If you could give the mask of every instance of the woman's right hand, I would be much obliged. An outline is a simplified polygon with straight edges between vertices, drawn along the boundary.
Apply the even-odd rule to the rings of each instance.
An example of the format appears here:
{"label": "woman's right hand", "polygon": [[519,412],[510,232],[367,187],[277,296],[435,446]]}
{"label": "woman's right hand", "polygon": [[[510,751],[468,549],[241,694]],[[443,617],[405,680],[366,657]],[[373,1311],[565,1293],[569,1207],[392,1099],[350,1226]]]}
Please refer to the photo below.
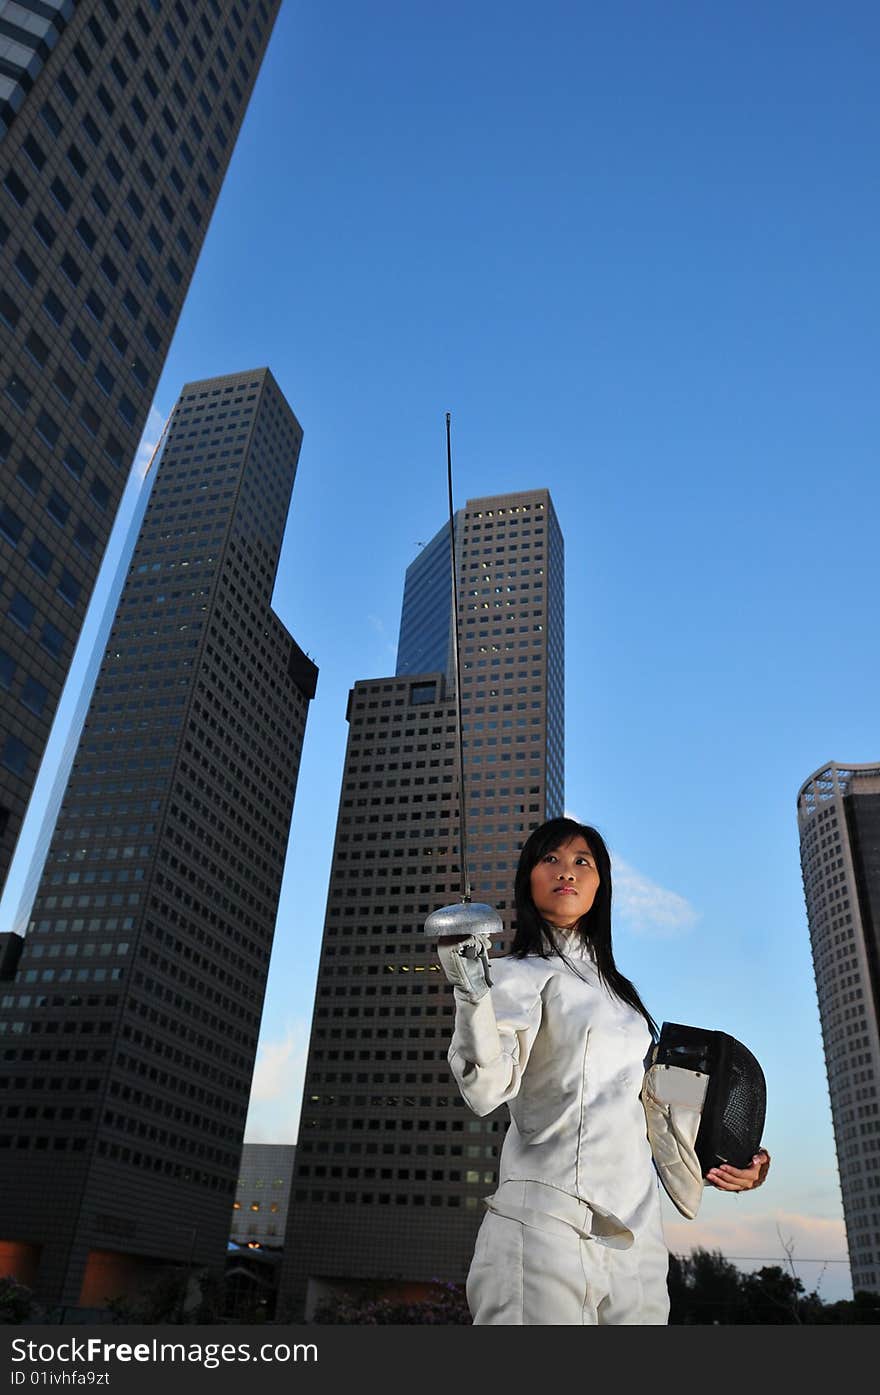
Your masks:
{"label": "woman's right hand", "polygon": [[471,1002],[476,1002],[488,992],[491,982],[488,972],[488,952],[491,946],[489,936],[475,934],[467,936],[445,936],[438,939],[438,957],[448,981],[461,990]]}

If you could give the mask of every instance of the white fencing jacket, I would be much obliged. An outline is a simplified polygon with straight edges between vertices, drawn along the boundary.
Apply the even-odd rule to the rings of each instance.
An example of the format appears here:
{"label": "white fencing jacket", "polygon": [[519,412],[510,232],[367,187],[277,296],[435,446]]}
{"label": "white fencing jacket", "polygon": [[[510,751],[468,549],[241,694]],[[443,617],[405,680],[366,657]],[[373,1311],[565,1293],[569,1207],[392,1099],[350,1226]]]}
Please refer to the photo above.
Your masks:
{"label": "white fencing jacket", "polygon": [[638,1232],[660,1228],[659,1192],[640,1094],[651,1037],[643,1016],[615,996],[600,982],[590,948],[574,937],[560,939],[570,964],[558,956],[491,959],[492,989],[475,1003],[456,986],[456,1021],[447,1058],[465,1102],[481,1117],[507,1102],[511,1118],[500,1159],[499,1190],[510,1180],[540,1182],[557,1192],[590,1204],[596,1234],[618,1235],[610,1243],[627,1247]]}

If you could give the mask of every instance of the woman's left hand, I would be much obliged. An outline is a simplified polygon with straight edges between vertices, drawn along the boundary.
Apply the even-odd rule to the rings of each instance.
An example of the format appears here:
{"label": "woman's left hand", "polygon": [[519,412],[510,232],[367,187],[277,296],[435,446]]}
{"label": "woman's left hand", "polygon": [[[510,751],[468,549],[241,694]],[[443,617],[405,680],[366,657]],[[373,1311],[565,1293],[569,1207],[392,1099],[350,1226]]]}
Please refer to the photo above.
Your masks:
{"label": "woman's left hand", "polygon": [[754,1189],[763,1184],[770,1166],[770,1154],[762,1147],[754,1156],[751,1164],[748,1168],[738,1169],[726,1163],[712,1169],[706,1174],[706,1183],[724,1191],[738,1193]]}

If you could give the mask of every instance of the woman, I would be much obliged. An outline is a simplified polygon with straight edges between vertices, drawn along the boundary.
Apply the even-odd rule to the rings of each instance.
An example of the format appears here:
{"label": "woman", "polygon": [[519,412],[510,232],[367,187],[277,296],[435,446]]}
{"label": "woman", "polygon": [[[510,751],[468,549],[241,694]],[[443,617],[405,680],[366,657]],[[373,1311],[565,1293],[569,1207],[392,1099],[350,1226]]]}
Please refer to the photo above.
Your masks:
{"label": "woman", "polygon": [[[509,956],[491,961],[491,988],[478,959],[463,960],[453,946],[458,936],[441,939],[438,957],[455,986],[456,1022],[448,1057],[463,1098],[480,1117],[507,1102],[511,1116],[500,1159],[499,1183],[479,1231],[466,1290],[474,1324],[662,1324],[668,1320],[667,1249],[662,1232],[659,1192],[640,1094],[647,1055],[658,1032],[634,985],[615,968],[611,942],[611,867],[606,845],[595,829],[560,817],[538,827],[523,845],[515,881],[517,931]],[[770,1159],[762,1149],[749,1168],[718,1167],[705,1180],[719,1189],[736,1193],[762,1184]]]}

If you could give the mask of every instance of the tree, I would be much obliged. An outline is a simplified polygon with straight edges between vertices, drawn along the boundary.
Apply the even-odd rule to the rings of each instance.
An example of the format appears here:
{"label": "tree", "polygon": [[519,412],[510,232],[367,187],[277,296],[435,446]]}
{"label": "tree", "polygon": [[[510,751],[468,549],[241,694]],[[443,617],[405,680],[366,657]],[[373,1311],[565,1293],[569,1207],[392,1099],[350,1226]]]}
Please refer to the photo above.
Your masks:
{"label": "tree", "polygon": [[816,1320],[825,1323],[855,1325],[880,1324],[880,1295],[859,1290],[855,1292],[852,1300],[839,1300],[835,1303],[822,1305],[822,1315]]}
{"label": "tree", "polygon": [[206,1269],[191,1275],[188,1269],[169,1268],[158,1276],[150,1286],[133,1298],[109,1298],[106,1305],[115,1323],[150,1324],[210,1323],[217,1321],[222,1311],[223,1282]]}
{"label": "tree", "polygon": [[798,1324],[804,1321],[801,1296],[804,1290],[801,1280],[786,1273],[781,1266],[770,1266],[740,1277],[745,1314],[742,1320],[749,1323],[768,1325],[785,1325]]}
{"label": "tree", "polygon": [[880,1324],[880,1295],[857,1291],[853,1300],[842,1300],[832,1304],[824,1303],[816,1290],[806,1295],[802,1282],[794,1270],[791,1246],[782,1242],[792,1271],[787,1274],[781,1265],[766,1266],[753,1273],[741,1273],[717,1251],[696,1250],[688,1257],[669,1256],[670,1324],[742,1324],[769,1325]]}
{"label": "tree", "polygon": [[11,1276],[0,1277],[0,1324],[17,1324],[35,1315],[36,1305],[32,1291]]}
{"label": "tree", "polygon": [[690,1324],[695,1325],[731,1324],[741,1321],[740,1272],[717,1251],[695,1249],[687,1259],[670,1256],[669,1284],[670,1300],[670,1325]]}

